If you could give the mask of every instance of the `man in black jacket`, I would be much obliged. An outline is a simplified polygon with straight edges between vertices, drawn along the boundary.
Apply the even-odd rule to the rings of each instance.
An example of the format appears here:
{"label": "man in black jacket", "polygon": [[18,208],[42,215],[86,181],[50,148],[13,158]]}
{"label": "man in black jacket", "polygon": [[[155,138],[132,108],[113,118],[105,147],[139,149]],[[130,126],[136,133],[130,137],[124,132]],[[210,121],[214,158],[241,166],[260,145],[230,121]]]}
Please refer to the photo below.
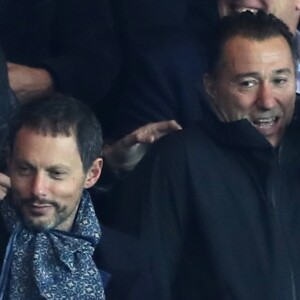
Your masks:
{"label": "man in black jacket", "polygon": [[171,300],[200,299],[245,299],[271,300],[300,299],[300,262],[299,257],[300,245],[298,235],[300,229],[299,180],[300,161],[299,156],[299,124],[293,119],[296,83],[295,78],[296,52],[292,35],[284,24],[273,16],[260,12],[256,14],[247,12],[231,17],[226,17],[221,21],[211,56],[210,71],[205,77],[205,85],[209,98],[201,124],[169,135],[158,142],[133,173],[134,184],[126,183],[132,193],[131,198],[124,198],[124,206],[120,207],[124,217],[123,228],[138,235],[150,260],[150,270],[155,288],[155,299]]}
{"label": "man in black jacket", "polygon": [[[202,79],[203,74],[207,71],[207,59],[210,49],[208,41],[212,36],[213,25],[219,17],[247,10],[256,11],[260,9],[275,15],[286,23],[298,41],[298,56],[300,51],[299,34],[297,30],[300,14],[300,0],[287,1],[283,0],[259,0],[255,1],[241,0],[218,0],[214,1],[192,1],[191,12],[187,14],[187,21],[192,22],[197,29],[194,33],[191,29],[181,30],[158,31],[148,38],[153,42],[135,43],[135,58],[130,64],[126,83],[116,97],[120,102],[120,106],[117,110],[116,122],[112,122],[115,126],[115,138],[120,140],[111,146],[106,148],[104,154],[115,170],[121,171],[133,169],[145,152],[148,144],[153,143],[163,136],[162,131],[167,134],[181,127],[185,128],[193,124],[201,119],[203,110],[202,105],[205,95]],[[203,27],[203,15],[210,16],[211,21]],[[215,10],[215,17],[206,11],[209,5],[211,12]],[[298,71],[298,80],[300,83],[300,75]]]}
{"label": "man in black jacket", "polygon": [[[207,68],[207,57],[211,49],[207,47],[209,40],[213,35],[210,29],[200,33],[189,29],[187,30],[176,30],[170,31],[166,34],[159,32],[152,42],[143,47],[136,46],[136,59],[132,62],[128,71],[127,81],[117,97],[120,101],[120,108],[117,116],[116,135],[121,137],[144,125],[149,123],[170,120],[175,120],[183,127],[191,125],[198,121],[202,115],[202,103],[205,95],[201,79]],[[292,33],[298,38],[297,29],[300,13],[300,4],[298,0],[284,1],[286,0],[259,0],[255,1],[241,0],[215,0],[212,4],[221,17],[248,9],[255,11],[261,9],[274,14],[288,25]]]}
{"label": "man in black jacket", "polygon": [[[1,228],[0,257],[1,272],[0,283],[0,299],[104,299],[107,292],[107,299],[140,299],[135,283],[142,283],[136,266],[140,263],[138,250],[134,240],[114,231],[106,229],[102,230],[95,212],[101,200],[93,201],[86,189],[93,186],[101,175],[102,164],[101,151],[102,145],[101,126],[88,107],[81,102],[68,97],[58,95],[51,98],[32,103],[22,107],[12,131],[9,171],[11,179],[11,193],[0,204],[0,224]],[[144,284],[142,292],[146,292]]]}

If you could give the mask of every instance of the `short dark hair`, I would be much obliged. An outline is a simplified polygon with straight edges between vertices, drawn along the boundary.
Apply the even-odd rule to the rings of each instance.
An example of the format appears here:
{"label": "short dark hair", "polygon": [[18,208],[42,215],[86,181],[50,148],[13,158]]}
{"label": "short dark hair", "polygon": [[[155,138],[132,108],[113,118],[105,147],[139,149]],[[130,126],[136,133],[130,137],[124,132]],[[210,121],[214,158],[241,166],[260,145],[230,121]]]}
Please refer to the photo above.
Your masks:
{"label": "short dark hair", "polygon": [[31,129],[38,133],[45,135],[60,136],[58,135],[69,136],[74,134],[83,166],[84,172],[87,172],[95,159],[101,157],[102,141],[102,132],[100,123],[90,108],[80,101],[68,96],[60,94],[56,94],[51,97],[40,100],[24,105],[20,110],[16,116],[12,128],[10,136],[10,141],[11,151],[12,151],[17,133],[23,127]]}
{"label": "short dark hair", "polygon": [[296,40],[286,24],[272,14],[268,14],[262,10],[260,10],[256,13],[248,11],[224,17],[216,24],[215,33],[209,40],[208,63],[208,70],[210,74],[215,74],[219,65],[226,42],[234,37],[239,36],[257,41],[262,41],[274,37],[282,36],[288,44],[293,58],[295,67],[298,58],[297,55]]}

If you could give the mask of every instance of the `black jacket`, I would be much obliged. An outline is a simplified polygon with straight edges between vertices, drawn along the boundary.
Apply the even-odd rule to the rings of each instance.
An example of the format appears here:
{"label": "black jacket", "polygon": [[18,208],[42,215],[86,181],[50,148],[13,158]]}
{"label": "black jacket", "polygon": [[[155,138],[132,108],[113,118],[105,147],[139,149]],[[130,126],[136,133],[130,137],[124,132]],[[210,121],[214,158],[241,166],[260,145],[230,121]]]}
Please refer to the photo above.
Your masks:
{"label": "black jacket", "polygon": [[118,226],[139,236],[150,259],[149,268],[155,288],[155,300],[197,299],[224,300],[230,299],[249,300],[279,300],[300,299],[300,193],[299,125],[295,123],[290,127],[280,148],[275,150],[246,120],[225,124],[206,116],[200,126],[171,134],[161,140],[138,167],[132,179],[127,185],[131,189],[131,197],[124,198],[124,205],[119,205],[123,216],[123,224],[119,219]]}
{"label": "black jacket", "polygon": [[56,87],[59,91],[80,99],[95,107],[107,94],[119,70],[120,60],[118,46],[115,35],[111,13],[107,0],[89,0],[85,1],[77,0],[32,0],[28,1],[20,0],[2,0],[0,6],[0,44],[3,48],[8,61],[29,66],[45,68],[51,73]]}
{"label": "black jacket", "polygon": [[6,60],[4,53],[0,47],[0,169],[5,168],[6,162],[5,152],[2,152],[3,146],[6,146],[7,139],[9,132],[9,125],[11,124],[13,116],[15,115],[18,109],[19,104],[15,95],[11,89],[9,85]]}
{"label": "black jacket", "polygon": [[202,77],[207,67],[206,54],[206,41],[196,33],[189,30],[161,30],[152,34],[144,35],[143,44],[136,43],[135,56],[128,68],[128,73],[123,85],[115,97],[119,99],[120,103],[115,119],[119,122],[115,122],[115,134],[118,138],[148,123],[174,119],[184,127],[193,123],[201,118],[202,112],[202,104],[204,96],[202,81]]}

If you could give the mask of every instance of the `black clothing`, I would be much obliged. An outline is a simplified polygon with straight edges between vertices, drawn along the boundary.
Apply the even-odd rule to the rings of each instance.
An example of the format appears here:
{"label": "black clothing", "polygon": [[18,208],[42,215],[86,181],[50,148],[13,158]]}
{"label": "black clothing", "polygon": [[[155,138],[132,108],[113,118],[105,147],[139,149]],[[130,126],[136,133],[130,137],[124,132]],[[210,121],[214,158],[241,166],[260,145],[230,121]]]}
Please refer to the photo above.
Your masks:
{"label": "black clothing", "polygon": [[124,220],[117,225],[139,236],[150,259],[150,269],[155,287],[155,299],[160,300],[210,299],[277,300],[300,299],[300,238],[300,193],[299,124],[296,122],[289,128],[279,149],[274,149],[260,133],[245,120],[229,123],[222,123],[212,118],[208,112],[202,120],[201,125],[170,134],[158,142],[132,174],[132,181],[127,182],[127,186],[132,189],[131,197],[124,198],[125,205],[119,205]]}
{"label": "black clothing", "polygon": [[[205,44],[204,38],[209,37],[214,24],[218,18],[216,0],[174,0],[170,1],[152,0],[120,0],[112,2],[113,10],[124,56],[122,72],[119,78],[119,84],[114,86],[114,90],[111,96],[109,117],[105,122],[114,133],[109,136],[117,139],[139,127],[150,122],[175,119],[183,126],[190,124],[199,119],[199,106],[197,102],[201,102],[199,91],[202,91],[201,85],[203,72],[206,65],[206,56],[203,52]],[[114,115],[117,106],[121,106],[118,114]]]}
{"label": "black clothing", "polygon": [[183,127],[192,124],[200,119],[202,114],[202,104],[204,96],[202,82],[202,77],[207,67],[206,54],[206,40],[194,32],[185,30],[169,30],[164,32],[160,31],[148,37],[149,41],[144,37],[145,44],[139,44],[135,50],[135,59],[131,62],[126,81],[116,96],[120,100],[120,105],[115,118],[118,122],[115,122],[115,136],[120,137],[127,134],[140,127],[148,123],[174,119]]}
{"label": "black clothing", "polygon": [[35,0],[31,1],[15,0],[5,0],[0,3],[0,41],[8,61],[33,67],[41,67],[49,71],[53,78],[56,87],[59,92],[65,93],[84,101],[96,108],[109,90],[119,70],[120,64],[119,52],[114,31],[110,9],[106,0],[66,0],[62,1],[56,0]]}
{"label": "black clothing", "polygon": [[[7,70],[6,59],[4,53],[0,47],[0,153],[5,145],[9,131],[9,126],[12,119],[15,114],[18,110],[19,104],[14,94],[9,85]],[[6,163],[6,158],[3,152],[0,155],[0,169],[2,169]]]}
{"label": "black clothing", "polygon": [[138,33],[154,29],[161,29],[191,27],[201,33],[205,33],[210,30],[212,26],[218,19],[217,0],[164,0],[165,1],[157,0],[120,0],[111,2],[118,31],[122,33],[122,35],[126,34],[130,38],[126,42],[136,40]]}

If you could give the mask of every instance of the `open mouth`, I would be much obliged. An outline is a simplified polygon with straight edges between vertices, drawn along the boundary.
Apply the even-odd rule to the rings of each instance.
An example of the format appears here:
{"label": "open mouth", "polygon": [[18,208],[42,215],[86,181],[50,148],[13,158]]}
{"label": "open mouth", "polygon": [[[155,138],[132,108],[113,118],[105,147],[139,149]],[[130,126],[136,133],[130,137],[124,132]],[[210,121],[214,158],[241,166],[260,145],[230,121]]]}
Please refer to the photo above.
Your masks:
{"label": "open mouth", "polygon": [[262,129],[267,129],[273,127],[278,122],[279,118],[280,117],[273,117],[269,118],[263,118],[257,119],[252,122],[255,127],[258,127]]}
{"label": "open mouth", "polygon": [[235,13],[241,13],[247,11],[251,11],[249,12],[256,13],[258,10],[258,8],[245,7],[235,6],[237,5],[232,5],[231,8],[232,12]]}

